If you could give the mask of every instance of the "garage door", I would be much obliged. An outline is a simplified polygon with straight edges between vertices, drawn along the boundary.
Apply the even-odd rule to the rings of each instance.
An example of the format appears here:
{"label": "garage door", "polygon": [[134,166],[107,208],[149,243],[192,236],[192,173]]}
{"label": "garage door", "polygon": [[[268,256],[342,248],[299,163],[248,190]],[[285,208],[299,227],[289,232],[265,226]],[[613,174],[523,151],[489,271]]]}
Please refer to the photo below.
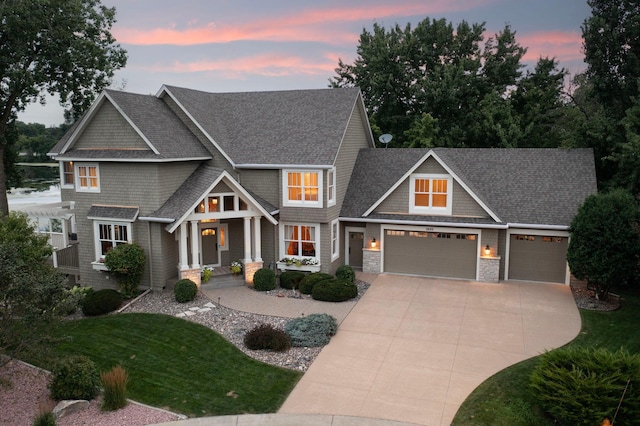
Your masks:
{"label": "garage door", "polygon": [[567,237],[512,234],[510,238],[509,279],[564,283],[566,274],[566,257],[568,241]]}
{"label": "garage door", "polygon": [[421,232],[398,230],[385,230],[384,251],[384,272],[390,272],[443,277],[476,279],[477,252],[477,234]]}

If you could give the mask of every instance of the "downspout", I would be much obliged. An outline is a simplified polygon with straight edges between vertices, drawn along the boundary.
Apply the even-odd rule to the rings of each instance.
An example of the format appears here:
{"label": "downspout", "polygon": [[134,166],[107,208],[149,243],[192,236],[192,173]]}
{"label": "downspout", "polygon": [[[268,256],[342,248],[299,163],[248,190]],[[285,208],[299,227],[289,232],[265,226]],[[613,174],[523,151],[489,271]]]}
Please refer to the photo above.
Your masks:
{"label": "downspout", "polygon": [[153,276],[153,268],[152,263],[153,265],[151,253],[152,252],[151,247],[151,229],[150,224],[152,223],[148,221],[147,224],[147,228],[148,233],[147,237],[147,245],[149,252],[148,260],[149,274],[149,286],[148,290],[152,290]]}

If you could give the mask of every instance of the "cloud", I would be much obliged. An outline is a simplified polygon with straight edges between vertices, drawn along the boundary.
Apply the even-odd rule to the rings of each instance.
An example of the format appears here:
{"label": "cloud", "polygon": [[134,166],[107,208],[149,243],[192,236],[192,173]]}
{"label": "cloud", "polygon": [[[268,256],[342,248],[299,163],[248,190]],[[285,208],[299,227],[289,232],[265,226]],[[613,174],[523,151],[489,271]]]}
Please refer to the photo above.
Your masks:
{"label": "cloud", "polygon": [[574,61],[583,59],[582,46],[583,40],[581,34],[575,31],[552,31],[550,32],[541,32],[519,35],[517,39],[520,45],[528,47],[527,53],[523,59],[526,61],[536,61],[541,57],[553,57],[562,62]]}
{"label": "cloud", "polygon": [[429,2],[422,0],[407,0],[391,4],[346,6],[341,8],[319,8],[302,10],[280,18],[268,18],[258,19],[244,23],[232,22],[211,22],[200,25],[197,20],[191,20],[186,28],[180,28],[174,24],[161,28],[143,29],[136,27],[114,27],[113,33],[118,41],[124,44],[141,45],[178,45],[182,46],[252,40],[285,42],[292,41],[322,42],[332,44],[340,44],[357,40],[359,34],[347,29],[340,28],[340,25],[397,17],[420,16],[471,9],[491,3],[496,0],[436,0]]}
{"label": "cloud", "polygon": [[326,54],[317,59],[308,59],[293,55],[269,53],[241,58],[186,62],[176,61],[170,64],[165,64],[139,67],[146,72],[157,73],[215,73],[227,79],[242,79],[252,75],[275,77],[298,75],[328,75],[337,65],[337,55],[331,54]]}

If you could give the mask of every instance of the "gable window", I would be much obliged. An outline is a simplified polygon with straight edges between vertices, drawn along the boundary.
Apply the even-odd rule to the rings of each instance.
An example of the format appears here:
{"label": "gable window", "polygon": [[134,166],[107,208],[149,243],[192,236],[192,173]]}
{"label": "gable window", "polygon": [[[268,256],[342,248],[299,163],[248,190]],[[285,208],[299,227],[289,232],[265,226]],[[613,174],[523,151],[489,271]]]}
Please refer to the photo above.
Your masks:
{"label": "gable window", "polygon": [[74,169],[75,173],[76,187],[76,191],[81,192],[100,192],[99,179],[99,169],[97,164],[76,164]]}
{"label": "gable window", "polygon": [[322,207],[322,173],[319,171],[301,171],[285,170],[283,173],[283,205],[288,206]]}
{"label": "gable window", "polygon": [[452,192],[452,185],[450,176],[446,175],[438,175],[419,174],[411,176],[410,187],[410,204],[409,209],[410,213],[429,214],[451,214],[452,208],[451,204]]}
{"label": "gable window", "polygon": [[339,257],[339,223],[337,219],[331,222],[331,255],[332,261]]}
{"label": "gable window", "polygon": [[336,201],[336,192],[335,194],[336,186],[336,172],[334,167],[327,172],[327,202],[329,206],[335,205]]}
{"label": "gable window", "polygon": [[61,162],[61,183],[62,187],[67,188],[73,188],[74,182],[74,167],[73,162]]}
{"label": "gable window", "polygon": [[319,233],[317,232],[319,228],[317,225],[295,224],[286,224],[281,228],[283,231],[282,237],[283,257],[315,257],[319,256]]}

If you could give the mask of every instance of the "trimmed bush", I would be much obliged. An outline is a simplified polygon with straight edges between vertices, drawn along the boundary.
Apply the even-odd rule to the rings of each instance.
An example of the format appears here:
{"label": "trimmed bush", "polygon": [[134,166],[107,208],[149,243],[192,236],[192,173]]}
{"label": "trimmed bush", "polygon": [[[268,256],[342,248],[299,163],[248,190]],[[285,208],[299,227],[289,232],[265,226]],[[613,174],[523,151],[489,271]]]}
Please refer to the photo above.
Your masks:
{"label": "trimmed bush", "polygon": [[177,281],[174,287],[174,293],[176,301],[180,303],[184,303],[189,302],[194,300],[197,294],[198,288],[196,284],[192,280],[188,279],[182,279]]}
{"label": "trimmed bush", "polygon": [[286,323],[285,328],[286,333],[290,336],[292,345],[296,347],[314,347],[323,346],[329,343],[331,336],[336,334],[338,327],[336,320],[331,316],[327,314],[313,314],[308,316],[294,319]]}
{"label": "trimmed bush", "polygon": [[104,263],[108,270],[113,274],[117,281],[124,296],[128,298],[131,298],[137,295],[139,285],[143,275],[146,262],[146,256],[142,247],[135,243],[129,244],[120,244],[106,253]]}
{"label": "trimmed bush", "polygon": [[276,276],[274,271],[268,268],[262,268],[255,272],[253,279],[254,289],[258,291],[265,291],[274,290],[276,287]]}
{"label": "trimmed bush", "polygon": [[269,324],[262,324],[247,332],[244,338],[244,342],[247,348],[254,350],[268,350],[278,352],[287,351],[291,346],[291,339],[285,331],[275,328]]}
{"label": "trimmed bush", "polygon": [[280,276],[280,287],[288,289],[297,289],[301,280],[305,277],[306,274],[300,271],[283,271]]}
{"label": "trimmed bush", "polygon": [[125,369],[118,364],[109,371],[100,373],[101,382],[104,390],[103,397],[103,401],[101,407],[101,411],[114,411],[124,407],[127,405],[126,394],[126,388],[128,381],[128,375]]}
{"label": "trimmed bush", "polygon": [[99,391],[100,381],[98,373],[94,362],[85,356],[78,355],[74,355],[63,358],[57,362],[52,371],[52,379],[48,386],[51,393],[51,398],[57,401],[64,400],[90,400],[96,397]]}
{"label": "trimmed bush", "polygon": [[356,274],[352,267],[348,265],[343,265],[339,267],[338,267],[336,271],[336,278],[342,280],[346,280],[352,283],[355,283]]}
{"label": "trimmed bush", "polygon": [[336,279],[325,280],[317,283],[312,290],[312,297],[316,300],[332,302],[342,302],[353,298],[357,296],[358,291],[357,287],[354,283],[347,280],[341,280],[336,278]]}
{"label": "trimmed bush", "polygon": [[579,348],[569,347],[548,352],[541,356],[540,361],[531,376],[531,385],[540,406],[560,424],[581,425],[599,425],[605,417],[612,420],[619,403],[620,407],[615,419],[615,424],[640,424],[640,355],[632,355],[623,350],[613,352],[603,349]]}
{"label": "trimmed bush", "polygon": [[307,275],[300,281],[299,286],[299,291],[304,294],[311,294],[314,286],[319,282],[325,280],[335,278],[331,275],[326,273],[319,272],[315,272]]}
{"label": "trimmed bush", "polygon": [[82,311],[85,316],[92,316],[103,315],[117,310],[121,305],[123,301],[123,297],[118,291],[111,289],[102,289],[89,294],[85,298],[82,304]]}

